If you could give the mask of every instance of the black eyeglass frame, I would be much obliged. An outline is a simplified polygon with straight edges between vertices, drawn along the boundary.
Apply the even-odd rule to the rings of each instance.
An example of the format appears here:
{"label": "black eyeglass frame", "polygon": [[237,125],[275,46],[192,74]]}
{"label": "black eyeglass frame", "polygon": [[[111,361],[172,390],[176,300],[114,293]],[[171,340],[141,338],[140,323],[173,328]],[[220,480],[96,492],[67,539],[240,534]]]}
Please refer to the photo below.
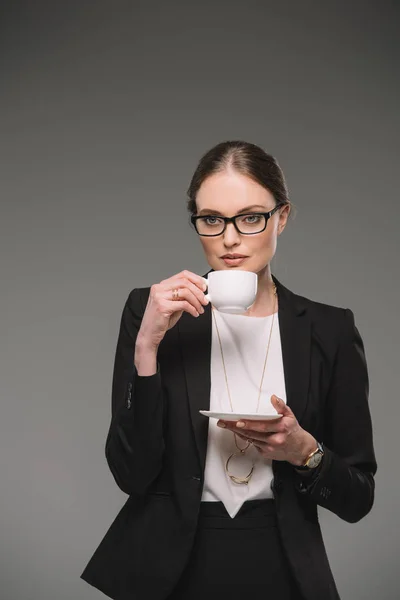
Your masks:
{"label": "black eyeglass frame", "polygon": [[[211,213],[206,215],[191,215],[190,220],[195,229],[197,234],[201,236],[208,237],[215,237],[221,235],[225,232],[227,224],[231,222],[233,223],[235,228],[240,235],[255,235],[262,232],[266,229],[269,218],[282,206],[286,205],[284,202],[280,202],[271,210],[267,212],[260,212],[244,213],[236,215],[232,217],[225,217],[220,215],[216,215]],[[237,225],[236,220],[237,218],[245,216],[250,216],[253,215],[260,215],[264,216],[265,220],[265,224],[263,228],[259,231],[252,233],[244,233],[240,231]],[[213,217],[221,219],[224,221],[224,226],[223,230],[219,233],[215,234],[207,234],[199,233],[198,229],[196,224],[197,220],[206,218],[208,217]]]}

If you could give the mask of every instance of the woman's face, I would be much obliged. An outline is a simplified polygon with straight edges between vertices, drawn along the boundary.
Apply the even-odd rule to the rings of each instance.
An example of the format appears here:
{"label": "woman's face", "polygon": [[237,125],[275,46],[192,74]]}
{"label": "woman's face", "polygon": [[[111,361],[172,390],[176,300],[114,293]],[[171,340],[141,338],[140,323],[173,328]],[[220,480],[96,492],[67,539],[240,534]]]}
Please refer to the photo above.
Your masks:
{"label": "woman's face", "polygon": [[[275,253],[277,241],[277,237],[285,227],[289,212],[289,206],[282,206],[267,222],[266,229],[260,233],[249,235],[240,235],[232,223],[228,223],[224,233],[218,236],[212,237],[199,236],[208,262],[212,269],[216,270],[231,269],[239,269],[259,273],[269,264]],[[231,217],[239,213],[266,212],[274,208],[276,203],[272,194],[262,186],[251,179],[234,171],[226,171],[209,176],[202,184],[196,196],[197,215],[208,214]],[[230,264],[224,261],[222,256],[228,253],[246,255],[245,259],[237,265]]]}

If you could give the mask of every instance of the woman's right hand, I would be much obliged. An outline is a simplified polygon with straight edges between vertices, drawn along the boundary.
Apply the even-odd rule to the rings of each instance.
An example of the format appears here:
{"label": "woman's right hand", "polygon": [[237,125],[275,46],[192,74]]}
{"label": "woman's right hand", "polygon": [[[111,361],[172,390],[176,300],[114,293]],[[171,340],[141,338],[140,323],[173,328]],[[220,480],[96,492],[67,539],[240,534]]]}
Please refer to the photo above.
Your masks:
{"label": "woman's right hand", "polygon": [[[151,286],[149,297],[138,334],[138,338],[145,346],[157,349],[166,332],[176,324],[185,311],[195,317],[204,312],[203,305],[208,305],[208,300],[205,296],[206,285],[202,277],[187,270],[185,270],[171,277]],[[179,299],[173,300],[173,289],[178,289]]]}

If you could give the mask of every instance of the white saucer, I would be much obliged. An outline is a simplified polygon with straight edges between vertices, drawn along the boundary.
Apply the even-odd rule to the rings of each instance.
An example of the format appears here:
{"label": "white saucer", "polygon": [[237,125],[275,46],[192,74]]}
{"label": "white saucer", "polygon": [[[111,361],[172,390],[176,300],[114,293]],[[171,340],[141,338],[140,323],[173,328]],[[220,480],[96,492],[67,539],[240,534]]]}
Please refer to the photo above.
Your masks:
{"label": "white saucer", "polygon": [[198,411],[205,416],[212,418],[225,420],[228,421],[249,420],[272,420],[277,419],[283,416],[280,414],[271,414],[249,413],[222,413],[204,410]]}

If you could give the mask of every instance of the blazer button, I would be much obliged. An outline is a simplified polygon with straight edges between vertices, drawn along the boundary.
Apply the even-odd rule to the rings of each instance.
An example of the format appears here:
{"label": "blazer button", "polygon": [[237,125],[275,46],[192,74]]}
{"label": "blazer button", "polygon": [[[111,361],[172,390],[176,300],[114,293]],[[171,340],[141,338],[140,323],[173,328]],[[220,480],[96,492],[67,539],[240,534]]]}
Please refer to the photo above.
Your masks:
{"label": "blazer button", "polygon": [[198,476],[193,475],[192,477],[191,475],[191,479],[194,480],[199,481],[202,479]]}
{"label": "blazer button", "polygon": [[303,494],[307,493],[307,487],[301,480],[298,487],[298,491]]}

